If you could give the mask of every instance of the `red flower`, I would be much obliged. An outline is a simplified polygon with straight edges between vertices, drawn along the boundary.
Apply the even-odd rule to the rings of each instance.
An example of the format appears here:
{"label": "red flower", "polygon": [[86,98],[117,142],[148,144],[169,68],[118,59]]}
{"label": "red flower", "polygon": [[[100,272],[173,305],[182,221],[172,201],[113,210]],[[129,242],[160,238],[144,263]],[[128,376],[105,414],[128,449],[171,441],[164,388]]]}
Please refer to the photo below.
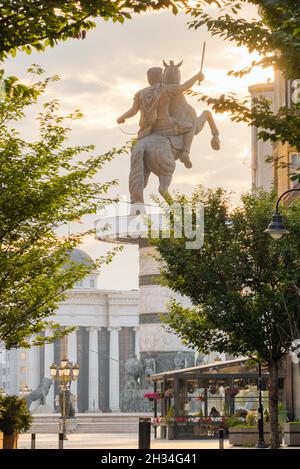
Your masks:
{"label": "red flower", "polygon": [[144,398],[152,399],[156,400],[160,400],[161,398],[159,394],[155,392],[152,392],[144,394]]}

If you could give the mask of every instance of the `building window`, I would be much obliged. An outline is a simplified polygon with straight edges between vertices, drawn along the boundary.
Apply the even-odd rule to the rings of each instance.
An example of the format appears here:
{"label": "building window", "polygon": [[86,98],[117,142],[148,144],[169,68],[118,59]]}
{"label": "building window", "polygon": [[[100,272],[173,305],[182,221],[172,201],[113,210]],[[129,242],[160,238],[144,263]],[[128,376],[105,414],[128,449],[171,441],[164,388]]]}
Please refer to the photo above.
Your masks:
{"label": "building window", "polygon": [[[290,168],[290,174],[291,176],[298,175],[300,176],[300,153],[295,152],[291,152],[289,156]],[[291,188],[292,188],[296,187],[299,183],[300,182],[299,179],[295,179],[297,180],[291,180]]]}
{"label": "building window", "polygon": [[95,280],[94,279],[90,279],[90,288],[95,288]]}
{"label": "building window", "polygon": [[21,367],[20,370],[21,373],[24,374],[26,373],[26,367]]}
{"label": "building window", "polygon": [[26,358],[26,352],[20,352],[20,358],[21,360],[25,360]]}
{"label": "building window", "polygon": [[83,280],[79,280],[81,281],[77,281],[75,284],[75,287],[80,288],[84,287],[83,286]]}

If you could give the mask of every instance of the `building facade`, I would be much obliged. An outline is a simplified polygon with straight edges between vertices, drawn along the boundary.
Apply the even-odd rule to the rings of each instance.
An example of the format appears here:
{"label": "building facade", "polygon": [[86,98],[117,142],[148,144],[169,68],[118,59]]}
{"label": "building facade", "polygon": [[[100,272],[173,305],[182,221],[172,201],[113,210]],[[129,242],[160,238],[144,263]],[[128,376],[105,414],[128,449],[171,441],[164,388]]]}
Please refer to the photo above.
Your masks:
{"label": "building facade", "polygon": [[[125,363],[131,353],[139,355],[139,291],[117,291],[101,290],[97,288],[99,272],[93,272],[84,279],[76,284],[72,290],[68,292],[68,298],[59,306],[54,319],[62,327],[76,327],[75,331],[53,344],[48,344],[43,347],[34,347],[28,350],[20,349],[15,349],[8,352],[10,369],[8,390],[10,394],[18,394],[26,386],[30,389],[35,389],[44,377],[50,377],[50,367],[52,363],[58,364],[63,357],[67,356],[70,361],[78,363],[80,370],[78,382],[72,384],[71,391],[76,396],[78,412],[120,411],[120,390],[123,386],[124,376],[123,372]],[[55,403],[55,397],[58,393],[58,387],[56,383],[50,389],[47,399],[47,404],[54,410],[59,410]],[[71,257],[73,261],[87,263],[92,262],[91,258],[81,250],[75,249]]]}
{"label": "building facade", "polygon": [[[24,389],[35,390],[44,377],[50,378],[50,367],[53,363],[59,364],[61,359],[66,357],[73,363],[78,363],[80,370],[78,381],[71,384],[71,392],[75,397],[77,412],[109,412],[144,411],[149,403],[143,396],[150,386],[145,378],[150,374],[194,365],[196,361],[205,362],[214,358],[215,354],[209,357],[198,357],[194,351],[185,347],[175,335],[167,332],[162,324],[161,315],[167,313],[167,303],[172,295],[171,291],[158,285],[158,268],[151,254],[153,249],[148,247],[140,249],[140,276],[139,280],[140,290],[120,291],[98,289],[99,272],[93,272],[77,284],[67,293],[67,298],[59,307],[53,320],[63,327],[76,327],[74,331],[56,343],[29,349],[15,349],[8,351],[6,365],[9,369],[6,389],[9,394],[23,394]],[[47,396],[47,405],[50,412],[59,412],[57,398],[59,391],[58,385],[55,381]],[[92,259],[82,250],[76,249],[72,252],[71,259],[76,262],[91,263]],[[132,372],[129,367],[138,361],[141,373],[141,381],[135,383],[137,389],[132,389]],[[132,391],[140,403],[132,405]],[[34,403],[30,409],[35,410]]]}
{"label": "building facade", "polygon": [[[286,143],[277,142],[273,144],[269,142],[264,142],[258,139],[258,135],[259,129],[252,127],[252,185],[254,189],[261,188],[267,191],[274,187],[278,195],[290,189],[299,188],[300,186],[299,182],[292,179],[294,175],[300,174],[300,153],[293,147]],[[249,90],[253,99],[261,96],[267,99],[271,102],[271,108],[275,114],[283,106],[290,107],[292,104],[300,101],[300,80],[285,80],[280,71],[276,71],[275,76],[274,83],[264,83],[251,86]],[[286,198],[286,203],[291,203],[295,198],[299,197],[299,193],[295,192],[290,194]],[[272,157],[272,161],[266,162],[267,157]]]}
{"label": "building facade", "polygon": [[9,381],[10,375],[9,370],[8,353],[3,346],[0,350],[0,390],[6,392],[9,388]]}
{"label": "building facade", "polygon": [[[259,140],[258,139],[259,128],[252,128],[252,184],[253,190],[262,188],[267,191],[274,188],[278,196],[290,189],[296,188],[300,188],[300,185],[298,181],[293,180],[293,176],[300,173],[300,154],[296,149],[288,144],[279,142],[273,144]],[[289,107],[294,103],[300,101],[300,80],[285,80],[280,71],[275,71],[274,83],[267,83],[255,85],[249,88],[252,98],[256,98],[262,96],[270,101],[273,112],[277,113],[280,108],[284,106]],[[291,419],[300,419],[300,367],[299,360],[294,353],[292,357],[287,357],[284,363],[285,381],[285,397],[288,414]],[[283,202],[289,205],[300,196],[300,192],[291,192],[285,196]],[[266,158],[272,156],[272,162],[266,162]]]}

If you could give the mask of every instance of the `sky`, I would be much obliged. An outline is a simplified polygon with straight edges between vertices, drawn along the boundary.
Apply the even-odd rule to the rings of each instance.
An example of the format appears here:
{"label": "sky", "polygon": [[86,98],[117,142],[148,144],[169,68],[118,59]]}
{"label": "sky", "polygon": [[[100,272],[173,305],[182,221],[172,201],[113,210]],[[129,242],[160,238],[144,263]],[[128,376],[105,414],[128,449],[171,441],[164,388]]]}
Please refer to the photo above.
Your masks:
{"label": "sky", "polygon": [[[248,86],[266,81],[273,76],[271,71],[256,70],[242,79],[227,76],[228,70],[244,68],[252,59],[246,49],[210,36],[205,27],[189,30],[187,24],[189,18],[183,14],[175,16],[166,11],[137,15],[122,25],[109,22],[99,21],[96,29],[88,32],[85,40],[70,40],[42,53],[33,53],[29,56],[19,52],[16,58],[9,58],[5,65],[6,73],[22,77],[29,66],[35,62],[45,69],[48,75],[60,74],[61,81],[50,85],[44,100],[59,99],[63,113],[79,109],[84,113],[84,120],[72,124],[71,144],[95,144],[97,154],[102,154],[112,148],[124,145],[131,137],[121,132],[116,123],[116,118],[130,108],[135,92],[147,85],[146,70],[153,66],[162,66],[162,60],[183,61],[181,72],[183,81],[194,75],[200,68],[203,41],[207,41],[204,68],[205,81],[200,85],[195,85],[193,89],[214,96],[233,91],[242,97],[248,95]],[[193,169],[186,169],[179,161],[174,175],[171,189],[190,194],[199,183],[209,188],[222,187],[233,192],[232,203],[237,206],[241,194],[251,188],[251,150],[250,129],[242,124],[233,124],[227,115],[214,115],[220,132],[221,150],[217,153],[210,148],[210,132],[208,126],[195,138],[191,153]],[[122,253],[117,255],[111,265],[103,268],[98,288],[119,289],[138,289],[138,255],[136,246],[127,246]],[[130,156],[120,156],[106,166],[97,177],[98,182],[119,179],[119,185],[109,193],[109,198],[117,195],[128,196],[128,177]],[[110,249],[111,245],[88,238],[81,247],[95,258]],[[157,192],[158,180],[153,174],[145,193],[147,202]],[[36,125],[32,119],[28,119],[22,129],[28,138],[34,138]],[[134,133],[138,128],[138,115],[121,126],[125,132]],[[91,227],[92,219],[83,219],[83,225],[71,224],[71,231],[83,230]],[[187,98],[198,114],[205,109],[204,104],[197,102],[196,98]],[[248,9],[247,13],[251,16],[254,12]]]}

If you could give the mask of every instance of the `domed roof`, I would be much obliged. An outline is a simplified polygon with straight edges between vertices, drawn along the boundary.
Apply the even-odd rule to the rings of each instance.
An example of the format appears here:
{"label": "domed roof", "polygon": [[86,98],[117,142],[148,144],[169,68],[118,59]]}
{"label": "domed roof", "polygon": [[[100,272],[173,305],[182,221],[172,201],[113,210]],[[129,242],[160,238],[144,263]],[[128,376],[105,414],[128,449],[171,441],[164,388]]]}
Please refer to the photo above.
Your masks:
{"label": "domed roof", "polygon": [[76,248],[74,249],[73,249],[70,255],[71,262],[72,261],[80,264],[89,265],[93,264],[93,260],[87,253],[80,249]]}

